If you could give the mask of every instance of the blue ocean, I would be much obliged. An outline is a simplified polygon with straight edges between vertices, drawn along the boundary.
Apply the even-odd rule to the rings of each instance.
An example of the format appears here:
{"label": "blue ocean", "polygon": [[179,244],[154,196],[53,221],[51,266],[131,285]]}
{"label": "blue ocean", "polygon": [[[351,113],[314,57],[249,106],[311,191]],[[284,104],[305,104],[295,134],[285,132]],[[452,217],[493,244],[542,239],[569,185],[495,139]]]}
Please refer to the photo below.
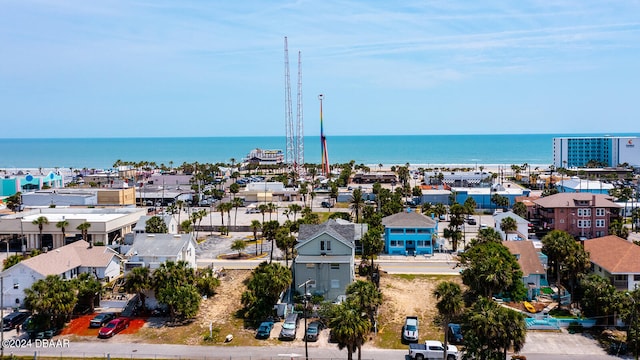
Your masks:
{"label": "blue ocean", "polygon": [[[178,138],[96,138],[0,139],[0,168],[85,168],[108,169],[118,160],[135,162],[146,161],[176,166],[185,162],[216,163],[240,162],[254,148],[286,150],[286,137],[182,137]],[[507,135],[405,135],[383,136],[328,136],[327,140],[330,163],[345,163],[353,160],[357,164],[378,165],[402,165],[408,163],[413,165],[446,164],[486,165],[499,164],[534,164],[547,165],[552,163],[552,138],[566,136],[604,136],[599,134],[511,134]],[[320,163],[321,151],[319,136],[307,136],[304,145],[304,159],[306,163]],[[625,134],[618,135],[635,136],[639,134]]]}

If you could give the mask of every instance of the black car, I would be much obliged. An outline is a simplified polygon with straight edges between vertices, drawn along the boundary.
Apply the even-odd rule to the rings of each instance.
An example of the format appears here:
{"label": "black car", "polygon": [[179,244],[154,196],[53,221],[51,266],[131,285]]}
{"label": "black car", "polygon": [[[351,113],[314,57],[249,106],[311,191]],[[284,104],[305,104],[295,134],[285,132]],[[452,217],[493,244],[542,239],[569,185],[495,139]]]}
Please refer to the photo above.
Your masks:
{"label": "black car", "polygon": [[89,326],[92,327],[101,327],[108,323],[112,320],[116,318],[116,315],[113,313],[100,313],[90,320],[90,322]]}
{"label": "black car", "polygon": [[30,313],[28,312],[21,312],[17,311],[6,315],[3,319],[3,330],[11,330],[22,324],[30,315]]}
{"label": "black car", "polygon": [[477,223],[475,219],[473,218],[469,218],[467,221],[468,224],[471,225],[476,225]]}
{"label": "black car", "polygon": [[308,325],[308,327],[305,336],[306,336],[306,340],[309,341],[314,342],[318,340],[319,334],[322,329],[322,326],[320,322],[315,321]]}

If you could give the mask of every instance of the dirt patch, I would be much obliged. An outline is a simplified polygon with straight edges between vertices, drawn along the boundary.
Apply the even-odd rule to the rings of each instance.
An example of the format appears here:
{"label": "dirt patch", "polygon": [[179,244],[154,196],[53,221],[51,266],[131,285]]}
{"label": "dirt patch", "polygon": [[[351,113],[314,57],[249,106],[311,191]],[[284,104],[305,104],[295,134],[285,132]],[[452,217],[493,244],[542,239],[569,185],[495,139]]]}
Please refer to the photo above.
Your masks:
{"label": "dirt patch", "polygon": [[[67,324],[60,334],[61,335],[74,335],[86,337],[97,337],[100,328],[98,327],[93,328],[89,327],[90,321],[96,314],[90,314],[92,315],[87,315],[73,319]],[[123,330],[118,334],[134,334],[140,330],[148,320],[145,318],[131,318],[128,328]]]}
{"label": "dirt patch", "polygon": [[382,274],[380,281],[380,289],[383,295],[383,303],[379,310],[378,320],[379,324],[378,334],[371,338],[373,346],[384,348],[406,349],[406,345],[401,343],[401,330],[406,316],[417,316],[419,320],[420,341],[429,340],[443,340],[444,335],[439,324],[435,321],[438,314],[436,307],[436,300],[433,292],[440,281],[453,281],[463,285],[460,276],[402,275],[394,275]]}

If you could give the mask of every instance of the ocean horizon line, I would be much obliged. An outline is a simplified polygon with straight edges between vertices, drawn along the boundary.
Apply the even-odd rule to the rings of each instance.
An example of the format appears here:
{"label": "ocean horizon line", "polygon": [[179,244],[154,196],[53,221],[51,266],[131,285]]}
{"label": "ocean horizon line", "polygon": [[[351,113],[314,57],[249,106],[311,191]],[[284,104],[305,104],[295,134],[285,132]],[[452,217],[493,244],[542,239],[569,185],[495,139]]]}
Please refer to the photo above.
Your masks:
{"label": "ocean horizon line", "polygon": [[[488,136],[528,136],[553,135],[553,137],[574,137],[589,136],[604,137],[627,136],[640,136],[640,133],[634,132],[585,133],[560,133],[546,132],[530,133],[500,133],[448,134],[350,134],[329,134],[325,136],[329,138],[334,137],[425,137],[465,137]],[[281,135],[219,135],[203,136],[132,136],[102,137],[98,136],[94,137],[6,137],[0,137],[0,141],[5,140],[86,140],[98,139],[100,140],[119,139],[204,139],[213,138],[217,139],[222,138],[284,138],[287,136]],[[321,134],[310,134],[303,137],[319,137]]]}

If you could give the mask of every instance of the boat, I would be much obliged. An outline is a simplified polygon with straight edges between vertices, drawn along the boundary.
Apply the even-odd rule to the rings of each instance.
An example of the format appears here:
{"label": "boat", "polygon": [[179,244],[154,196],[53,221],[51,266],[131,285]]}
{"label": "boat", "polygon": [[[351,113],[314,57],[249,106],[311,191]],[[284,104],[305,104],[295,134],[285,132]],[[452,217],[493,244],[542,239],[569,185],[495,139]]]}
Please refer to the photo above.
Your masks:
{"label": "boat", "polygon": [[524,306],[528,312],[532,313],[536,313],[537,311],[535,307],[530,302],[526,301],[523,302]]}

